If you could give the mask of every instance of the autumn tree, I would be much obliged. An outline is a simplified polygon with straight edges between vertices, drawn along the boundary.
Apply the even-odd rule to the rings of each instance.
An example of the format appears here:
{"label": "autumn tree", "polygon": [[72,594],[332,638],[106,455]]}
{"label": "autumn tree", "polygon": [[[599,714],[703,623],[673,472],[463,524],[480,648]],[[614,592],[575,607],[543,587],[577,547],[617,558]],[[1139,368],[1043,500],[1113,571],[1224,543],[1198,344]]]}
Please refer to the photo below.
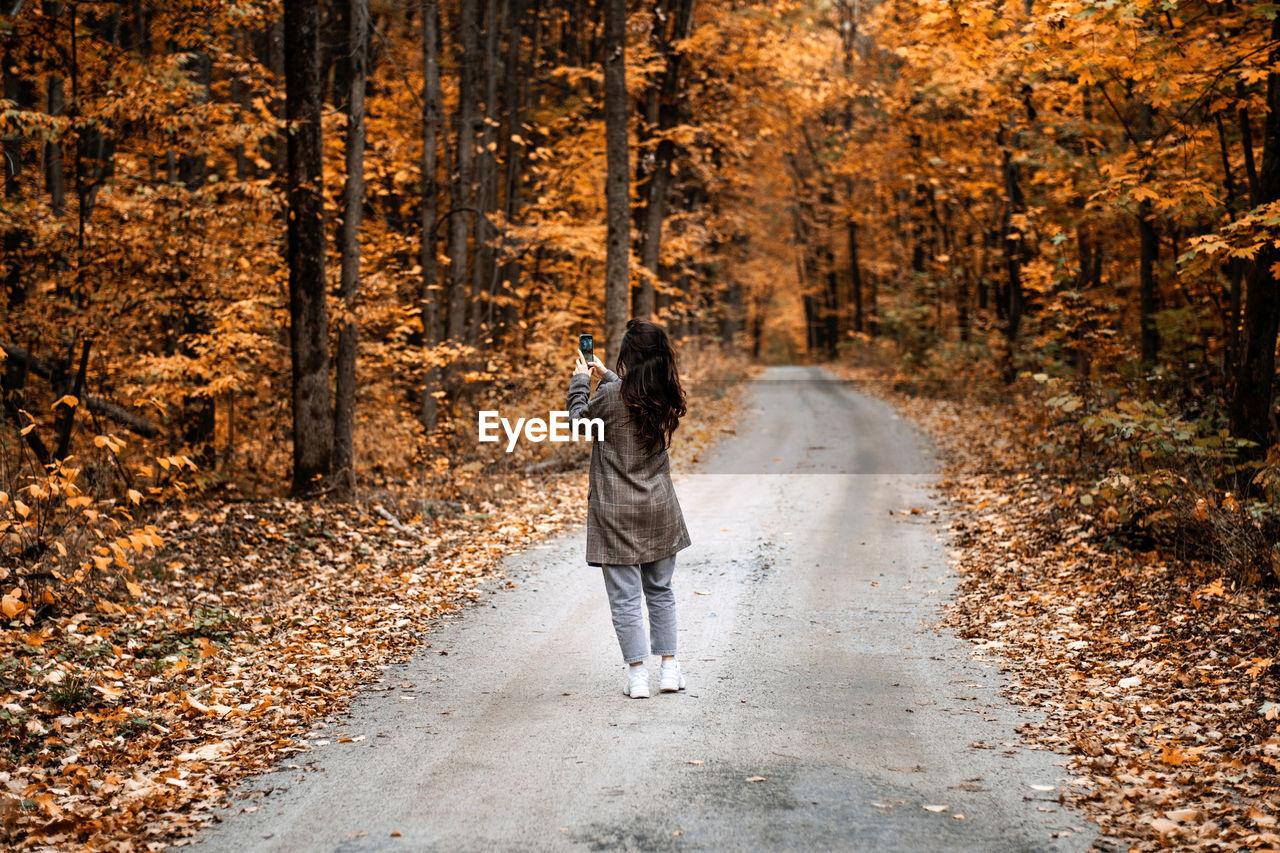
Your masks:
{"label": "autumn tree", "polygon": [[[1235,434],[1255,442],[1262,448],[1270,447],[1278,438],[1273,402],[1276,377],[1276,355],[1277,335],[1280,330],[1280,251],[1273,240],[1263,240],[1248,267],[1243,317],[1243,344],[1234,391],[1230,403],[1231,422]],[[1270,48],[1268,55],[1262,141],[1263,145],[1262,163],[1256,179],[1255,205],[1271,207],[1280,202],[1280,69],[1280,15],[1273,14],[1270,30]]]}
{"label": "autumn tree", "polygon": [[[892,0],[863,9],[861,21],[845,3],[833,9],[828,47],[840,57],[841,77],[815,84],[813,105],[799,116],[789,141],[813,345],[826,346],[829,336],[820,329],[832,313],[828,266],[843,266],[852,294],[836,301],[835,316],[865,317],[866,280],[884,279],[879,292],[890,294],[883,328],[921,364],[936,363],[953,338],[1002,353],[998,370],[1008,382],[1027,371],[1080,371],[1087,375],[1175,377],[1215,387],[1214,417],[1229,422],[1234,434],[1266,446],[1274,441],[1272,405],[1275,380],[1270,230],[1261,217],[1273,198],[1255,162],[1254,141],[1261,137],[1264,167],[1271,137],[1272,13],[1260,6],[1130,4],[1123,9],[1083,3],[1006,5],[996,2],[939,7],[910,0]],[[1258,312],[1250,317],[1242,279]],[[839,236],[829,223],[855,224]]]}
{"label": "autumn tree", "polygon": [[316,479],[326,477],[331,469],[334,433],[333,413],[331,409],[329,341],[327,325],[322,140],[322,99],[319,60],[319,6],[309,0],[288,0],[284,3],[286,112],[289,127],[286,190],[289,214],[287,248],[291,350],[293,418],[293,491],[303,494],[316,488]]}
{"label": "autumn tree", "polygon": [[477,126],[479,122],[477,81],[476,77],[480,60],[479,44],[480,24],[477,0],[459,0],[457,25],[460,44],[457,107],[453,120],[455,144],[450,193],[449,289],[447,313],[447,337],[456,347],[466,344],[470,281],[469,266],[475,209],[474,167]]}
{"label": "autumn tree", "polygon": [[[442,342],[440,316],[440,291],[437,246],[439,220],[437,179],[439,140],[442,123],[442,97],[439,52],[439,8],[436,0],[425,0],[421,13],[422,74],[423,80],[421,126],[421,187],[418,304],[423,330],[423,340],[426,358],[432,358],[432,350]],[[420,420],[425,430],[434,431],[437,425],[439,405],[441,371],[438,365],[428,362],[420,395]]]}
{"label": "autumn tree", "polygon": [[347,10],[349,28],[347,41],[348,91],[346,98],[347,129],[345,146],[346,176],[342,205],[340,292],[343,302],[343,316],[337,343],[333,460],[333,475],[340,490],[349,496],[354,491],[354,436],[358,331],[355,314],[357,309],[356,300],[360,278],[360,230],[364,204],[365,94],[367,67],[369,12],[367,0],[349,0]]}
{"label": "autumn tree", "polygon": [[604,276],[605,342],[611,358],[616,358],[627,320],[630,298],[630,193],[629,189],[630,169],[628,150],[628,114],[625,51],[626,25],[626,0],[603,0],[604,28],[604,57],[605,143],[607,155],[607,174],[606,185],[607,207],[606,267]]}
{"label": "autumn tree", "polygon": [[681,80],[684,40],[688,38],[693,24],[695,0],[672,0],[654,4],[650,24],[650,47],[661,60],[657,79],[649,83],[642,100],[641,135],[642,152],[637,159],[637,172],[644,172],[641,193],[643,203],[638,219],[641,229],[641,262],[647,273],[642,276],[634,295],[633,316],[648,318],[656,311],[654,283],[660,279],[661,241],[677,144],[672,137],[681,115]]}
{"label": "autumn tree", "polygon": [[[110,1],[96,4],[27,3],[6,19],[1,137],[13,163],[1,216],[4,345],[28,353],[58,385],[10,360],[5,387],[17,411],[46,411],[48,422],[7,440],[56,453],[64,427],[111,410],[151,424],[153,439],[199,460],[211,487],[334,495],[351,478],[412,478],[439,470],[470,437],[466,429],[475,399],[543,386],[575,332],[601,326],[602,350],[614,354],[634,285],[635,311],[657,315],[680,337],[757,341],[794,320],[792,248],[777,242],[792,209],[782,152],[825,95],[826,46],[810,9],[676,0],[628,12],[622,4],[502,0],[453,0],[416,7],[371,1],[368,51],[361,58],[360,3],[134,4]],[[859,232],[868,291],[886,266],[872,205]],[[75,383],[88,334],[93,333],[82,390],[95,411],[52,406]],[[814,245],[824,283],[838,270],[842,252]],[[838,220],[815,198],[804,202],[825,231]],[[830,192],[842,182],[824,174],[812,184]]]}

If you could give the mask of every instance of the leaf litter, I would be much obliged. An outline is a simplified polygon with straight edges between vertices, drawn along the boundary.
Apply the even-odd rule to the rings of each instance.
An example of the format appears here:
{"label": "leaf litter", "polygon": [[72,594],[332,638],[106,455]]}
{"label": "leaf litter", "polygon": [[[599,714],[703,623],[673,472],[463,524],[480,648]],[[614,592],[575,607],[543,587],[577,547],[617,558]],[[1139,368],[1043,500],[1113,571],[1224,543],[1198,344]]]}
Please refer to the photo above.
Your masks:
{"label": "leaf litter", "polygon": [[894,389],[882,368],[844,368],[845,377],[865,381],[864,390],[887,399],[931,436],[943,452],[945,466],[939,486],[949,505],[951,556],[960,577],[942,623],[974,643],[976,657],[1001,664],[1011,702],[1039,710],[1041,719],[1023,724],[1018,732],[1032,744],[1064,754],[1071,778],[1060,786],[1032,785],[1033,790],[1057,790],[1060,803],[1083,811],[1107,838],[1131,851],[1280,849],[1280,714],[1276,640],[1280,619],[1275,590],[1235,582],[1221,566],[1156,550],[1136,550],[1116,541],[1113,514],[1090,514],[1071,478],[1029,466],[1037,436],[1011,406],[931,398]]}

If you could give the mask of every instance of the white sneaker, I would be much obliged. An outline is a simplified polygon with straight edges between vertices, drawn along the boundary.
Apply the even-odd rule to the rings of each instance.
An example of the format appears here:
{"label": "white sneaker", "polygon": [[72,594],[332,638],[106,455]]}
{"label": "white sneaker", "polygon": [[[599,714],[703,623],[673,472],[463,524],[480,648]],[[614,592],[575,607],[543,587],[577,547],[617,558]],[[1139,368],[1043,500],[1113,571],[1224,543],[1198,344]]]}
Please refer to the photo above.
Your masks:
{"label": "white sneaker", "polygon": [[661,668],[660,692],[678,692],[686,687],[685,679],[682,674],[677,660],[663,660]]}
{"label": "white sneaker", "polygon": [[638,666],[628,666],[628,679],[624,689],[624,694],[634,698],[650,698],[649,678],[647,668],[643,665]]}

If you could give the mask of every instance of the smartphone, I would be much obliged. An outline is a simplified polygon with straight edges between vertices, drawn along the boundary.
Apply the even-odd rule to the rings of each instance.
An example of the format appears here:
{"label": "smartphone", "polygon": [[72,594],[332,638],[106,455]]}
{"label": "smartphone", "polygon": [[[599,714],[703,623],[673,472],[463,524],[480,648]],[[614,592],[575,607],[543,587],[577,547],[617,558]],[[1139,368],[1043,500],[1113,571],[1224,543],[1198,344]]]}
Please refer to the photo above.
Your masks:
{"label": "smartphone", "polygon": [[590,334],[579,334],[579,348],[587,364],[591,366],[593,359],[593,336]]}

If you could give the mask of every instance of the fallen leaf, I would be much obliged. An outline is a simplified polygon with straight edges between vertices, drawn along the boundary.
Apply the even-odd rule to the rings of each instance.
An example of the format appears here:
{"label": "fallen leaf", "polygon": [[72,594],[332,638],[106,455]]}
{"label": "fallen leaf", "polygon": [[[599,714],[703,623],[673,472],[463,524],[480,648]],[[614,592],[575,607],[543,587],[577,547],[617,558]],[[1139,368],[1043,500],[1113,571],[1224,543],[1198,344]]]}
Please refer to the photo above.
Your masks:
{"label": "fallen leaf", "polygon": [[16,616],[26,609],[26,605],[16,594],[6,593],[0,601],[0,610],[6,618],[12,618]]}
{"label": "fallen leaf", "polygon": [[123,695],[123,689],[105,685],[96,684],[92,686],[93,690],[98,692],[107,700],[113,701]]}
{"label": "fallen leaf", "polygon": [[223,741],[206,744],[194,750],[180,754],[177,758],[184,761],[205,761],[217,758],[230,752],[233,744]]}
{"label": "fallen leaf", "polygon": [[188,708],[203,713],[208,713],[211,709],[206,705],[202,703],[188,693],[189,694],[184,694],[184,705]]}

